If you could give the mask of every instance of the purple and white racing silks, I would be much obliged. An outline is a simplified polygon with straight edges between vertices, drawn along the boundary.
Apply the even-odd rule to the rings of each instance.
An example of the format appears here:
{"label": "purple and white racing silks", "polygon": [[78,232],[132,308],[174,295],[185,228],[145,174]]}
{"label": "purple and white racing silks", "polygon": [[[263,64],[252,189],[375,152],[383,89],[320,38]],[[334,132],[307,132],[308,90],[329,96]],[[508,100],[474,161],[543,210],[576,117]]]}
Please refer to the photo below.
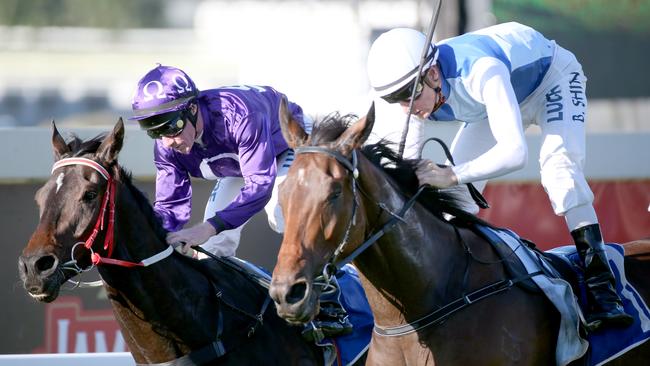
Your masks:
{"label": "purple and white racing silks", "polygon": [[[183,154],[172,149],[164,147],[161,140],[156,140],[154,148],[154,162],[157,169],[155,211],[161,217],[164,228],[170,231],[180,230],[190,219],[192,191],[190,177],[213,180],[225,177],[244,177],[244,186],[230,204],[215,213],[213,219],[224,230],[237,228],[263,208],[270,199],[276,175],[276,157],[288,149],[280,128],[278,116],[280,102],[284,95],[268,86],[233,86],[201,91],[197,99],[204,126],[202,135],[188,154]],[[298,121],[303,121],[303,112],[299,105],[289,102],[289,109]]]}

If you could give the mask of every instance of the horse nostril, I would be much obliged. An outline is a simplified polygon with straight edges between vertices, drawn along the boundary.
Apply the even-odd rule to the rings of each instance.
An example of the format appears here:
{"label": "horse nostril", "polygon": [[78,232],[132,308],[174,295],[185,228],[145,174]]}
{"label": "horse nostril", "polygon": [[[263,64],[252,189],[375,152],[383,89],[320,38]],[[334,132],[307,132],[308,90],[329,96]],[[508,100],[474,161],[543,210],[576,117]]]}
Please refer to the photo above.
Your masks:
{"label": "horse nostril", "polygon": [[292,304],[298,303],[304,299],[306,295],[307,286],[305,282],[299,282],[293,285],[292,285],[286,296],[287,303]]}
{"label": "horse nostril", "polygon": [[52,255],[47,255],[38,259],[35,263],[35,268],[37,272],[37,273],[41,273],[46,272],[52,270],[56,262],[56,258]]}
{"label": "horse nostril", "polygon": [[28,271],[28,269],[24,259],[22,258],[24,257],[20,257],[18,261],[18,268],[19,274],[21,277],[21,278],[27,275]]}

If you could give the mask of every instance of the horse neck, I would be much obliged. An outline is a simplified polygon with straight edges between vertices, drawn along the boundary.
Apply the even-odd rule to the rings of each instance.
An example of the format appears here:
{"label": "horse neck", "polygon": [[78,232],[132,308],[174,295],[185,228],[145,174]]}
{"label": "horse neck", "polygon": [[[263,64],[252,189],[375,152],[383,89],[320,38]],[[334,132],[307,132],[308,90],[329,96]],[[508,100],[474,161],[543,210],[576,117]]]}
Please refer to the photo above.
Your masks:
{"label": "horse neck", "polygon": [[[383,313],[387,319],[406,310],[414,312],[442,305],[450,297],[449,290],[461,277],[466,259],[453,226],[435,216],[424,207],[417,203],[404,214],[404,222],[399,222],[392,227],[360,256],[354,261],[364,278],[363,283],[373,308],[376,317],[382,318]],[[361,169],[360,187],[365,193],[361,195],[367,223],[365,237],[369,237],[379,230],[393,217],[377,205],[382,202],[394,213],[399,214],[407,200],[395,183],[382,171],[366,159],[360,159]],[[435,295],[424,297],[424,293]]]}
{"label": "horse neck", "polygon": [[[122,328],[129,336],[124,338],[132,343],[129,349],[149,353],[140,355],[141,361],[156,362],[167,360],[177,356],[177,350],[185,352],[207,342],[214,333],[218,320],[213,312],[217,305],[205,296],[211,292],[211,286],[207,278],[175,255],[147,267],[129,268],[113,265],[100,265],[98,269],[104,281],[117,318]],[[114,251],[111,258],[137,262],[165,250],[168,245],[159,237],[131,193],[129,188],[120,184],[118,189],[116,202]],[[212,310],[208,310],[207,306],[213,306]]]}

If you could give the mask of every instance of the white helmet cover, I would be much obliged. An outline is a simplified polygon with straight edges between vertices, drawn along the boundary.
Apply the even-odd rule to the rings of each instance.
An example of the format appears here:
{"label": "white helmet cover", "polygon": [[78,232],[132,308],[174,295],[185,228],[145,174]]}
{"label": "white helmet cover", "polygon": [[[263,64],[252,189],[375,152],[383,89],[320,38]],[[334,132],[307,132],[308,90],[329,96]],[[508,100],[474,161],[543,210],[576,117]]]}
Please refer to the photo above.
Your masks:
{"label": "white helmet cover", "polygon": [[[420,59],[426,40],[426,36],[417,30],[406,28],[396,28],[381,34],[373,43],[368,54],[367,70],[370,83],[377,95],[381,97],[391,94],[411,81],[416,75],[420,63]],[[438,50],[435,44],[431,43],[427,60],[422,70],[424,70],[437,61]]]}

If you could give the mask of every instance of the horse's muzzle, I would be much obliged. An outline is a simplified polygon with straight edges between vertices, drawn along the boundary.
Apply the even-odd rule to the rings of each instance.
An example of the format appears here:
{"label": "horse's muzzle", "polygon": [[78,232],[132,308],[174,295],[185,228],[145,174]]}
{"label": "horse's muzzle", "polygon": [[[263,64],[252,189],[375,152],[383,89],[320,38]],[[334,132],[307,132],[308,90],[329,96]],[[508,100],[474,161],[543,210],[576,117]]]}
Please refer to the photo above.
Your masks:
{"label": "horse's muzzle", "polygon": [[61,283],[65,281],[62,271],[58,270],[59,259],[53,254],[40,254],[38,255],[20,255],[18,262],[18,271],[24,287],[29,294],[38,301],[49,302],[55,300],[59,292]]}
{"label": "horse's muzzle", "polygon": [[306,323],[312,320],[317,313],[318,305],[318,295],[313,289],[311,283],[304,279],[290,283],[287,281],[273,281],[268,292],[275,303],[278,315],[291,324],[297,325]]}

